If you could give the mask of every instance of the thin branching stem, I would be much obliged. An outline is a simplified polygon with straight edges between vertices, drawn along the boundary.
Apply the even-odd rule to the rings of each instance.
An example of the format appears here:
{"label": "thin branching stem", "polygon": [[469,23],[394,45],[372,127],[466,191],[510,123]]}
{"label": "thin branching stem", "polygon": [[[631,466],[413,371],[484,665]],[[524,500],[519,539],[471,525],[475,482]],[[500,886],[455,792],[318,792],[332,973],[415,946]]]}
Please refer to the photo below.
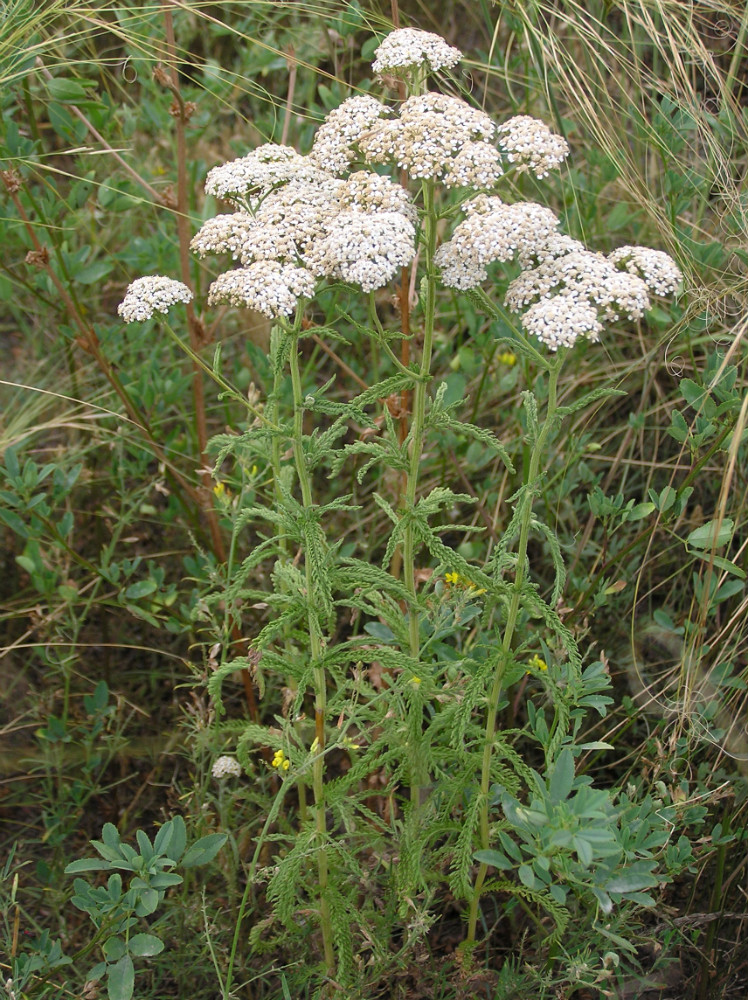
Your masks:
{"label": "thin branching stem", "polygon": [[[517,549],[515,579],[501,644],[497,654],[493,682],[488,700],[481,774],[480,793],[481,799],[479,836],[481,849],[490,848],[489,803],[493,750],[496,733],[499,702],[506,669],[512,658],[513,641],[522,601],[522,593],[527,570],[527,551],[532,515],[532,492],[527,492],[519,501],[523,506]],[[548,399],[546,415],[532,448],[525,486],[526,490],[532,491],[538,479],[548,436],[556,421],[558,379],[563,358],[559,357],[549,367]],[[474,946],[481,894],[488,866],[481,861],[476,877],[470,904],[466,945],[468,949]]]}
{"label": "thin branching stem", "polygon": [[[319,620],[315,608],[315,583],[312,572],[312,561],[307,552],[305,559],[306,598],[308,614],[309,651],[312,665],[315,700],[315,739],[312,747],[313,761],[312,774],[315,820],[318,841],[316,855],[320,904],[320,922],[323,939],[325,965],[329,974],[335,975],[334,939],[328,895],[327,831],[325,809],[324,761],[325,753],[325,726],[327,706],[326,677],[322,662],[322,638]],[[300,321],[291,333],[290,366],[293,394],[294,419],[293,424],[293,452],[304,511],[309,513],[314,507],[311,482],[304,452],[303,435],[303,417],[304,409],[298,347]]]}

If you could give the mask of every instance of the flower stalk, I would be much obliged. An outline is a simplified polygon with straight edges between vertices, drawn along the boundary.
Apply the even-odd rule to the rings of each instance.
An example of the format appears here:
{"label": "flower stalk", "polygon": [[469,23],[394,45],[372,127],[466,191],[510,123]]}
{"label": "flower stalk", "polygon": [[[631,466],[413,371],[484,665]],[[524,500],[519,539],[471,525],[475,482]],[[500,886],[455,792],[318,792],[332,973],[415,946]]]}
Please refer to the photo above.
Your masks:
{"label": "flower stalk", "polygon": [[[416,503],[421,458],[424,442],[427,386],[431,371],[436,305],[436,277],[433,261],[436,250],[437,226],[434,185],[432,180],[423,183],[424,204],[425,270],[425,298],[424,335],[418,380],[413,391],[413,415],[410,434],[410,450],[405,493],[405,508],[407,520],[403,538],[403,580],[410,596],[408,624],[410,654],[415,662],[420,659],[420,627],[417,590],[415,575],[415,533],[413,515]],[[423,757],[414,746],[411,791],[411,802],[416,806],[420,805],[422,788],[427,782],[427,775],[423,773]]]}
{"label": "flower stalk", "polygon": [[[306,598],[308,611],[309,650],[313,666],[315,725],[315,736],[313,744],[312,781],[315,822],[318,842],[316,853],[320,910],[320,924],[322,933],[325,965],[331,975],[335,970],[335,957],[331,916],[327,890],[329,878],[326,848],[327,833],[325,809],[324,763],[326,739],[325,723],[327,707],[326,676],[322,664],[322,639],[319,620],[314,607],[315,584],[312,575],[312,563],[307,554],[305,561]],[[295,326],[291,331],[290,366],[293,396],[293,453],[304,512],[312,511],[313,506],[312,487],[303,447],[303,399],[298,346],[301,308]]]}
{"label": "flower stalk", "polygon": [[[546,362],[549,377],[546,415],[534,441],[524,485],[527,492],[520,501],[523,505],[517,548],[515,578],[500,648],[497,655],[495,671],[487,709],[481,773],[480,792],[481,801],[479,830],[480,848],[486,850],[490,847],[489,802],[493,749],[496,733],[499,701],[506,669],[511,660],[514,636],[518,621],[527,569],[527,551],[532,515],[532,491],[539,478],[541,463],[549,435],[556,422],[558,380],[565,352],[561,351],[550,363]],[[469,952],[475,943],[480,898],[487,873],[488,865],[481,861],[476,875],[469,911],[467,932],[464,946]]]}

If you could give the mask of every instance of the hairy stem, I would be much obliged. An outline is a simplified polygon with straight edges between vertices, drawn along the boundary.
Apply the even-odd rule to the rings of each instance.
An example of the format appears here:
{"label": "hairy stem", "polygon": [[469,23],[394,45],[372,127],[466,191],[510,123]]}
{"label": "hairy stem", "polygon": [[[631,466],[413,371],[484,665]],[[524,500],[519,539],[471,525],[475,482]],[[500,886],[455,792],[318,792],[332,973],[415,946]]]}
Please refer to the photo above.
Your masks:
{"label": "hairy stem", "polygon": [[[522,601],[522,594],[527,568],[527,550],[532,514],[532,494],[528,493],[519,501],[523,506],[517,550],[514,585],[503,633],[502,642],[497,654],[493,683],[488,699],[480,787],[480,847],[485,850],[490,847],[489,814],[489,801],[493,748],[495,739],[499,702],[505,671],[511,659],[513,641]],[[561,363],[560,357],[549,369],[548,401],[546,415],[533,446],[524,486],[532,489],[538,478],[548,436],[555,422],[555,414],[557,403],[557,386]],[[474,945],[478,918],[480,897],[487,873],[487,864],[481,863],[477,872],[470,907],[465,945],[469,950]]]}
{"label": "hairy stem", "polygon": [[[315,819],[318,842],[316,853],[320,903],[320,922],[323,939],[325,965],[329,974],[335,974],[335,958],[331,917],[328,896],[328,862],[326,848],[327,834],[325,810],[324,760],[325,752],[326,680],[324,668],[321,664],[322,654],[322,641],[321,628],[314,601],[315,583],[312,574],[312,563],[307,552],[305,559],[306,597],[308,612],[309,651],[312,664],[315,701],[315,737],[312,749],[313,755],[312,779]],[[303,400],[298,348],[298,329],[291,333],[290,365],[293,393],[294,418],[293,429],[293,451],[304,511],[310,511],[313,507],[311,482],[303,447]]]}
{"label": "hairy stem", "polygon": [[[409,652],[416,662],[420,657],[420,634],[417,590],[415,576],[415,534],[412,516],[416,502],[420,465],[424,440],[427,385],[430,375],[436,307],[436,282],[433,262],[437,236],[433,181],[428,181],[424,183],[425,249],[426,286],[425,303],[424,336],[418,381],[413,392],[413,411],[410,438],[409,464],[405,489],[405,514],[407,521],[403,537],[403,580],[410,596],[409,621]],[[427,776],[424,772],[423,755],[413,746],[413,773],[411,785],[411,800],[416,806],[420,803],[421,789],[427,782]]]}

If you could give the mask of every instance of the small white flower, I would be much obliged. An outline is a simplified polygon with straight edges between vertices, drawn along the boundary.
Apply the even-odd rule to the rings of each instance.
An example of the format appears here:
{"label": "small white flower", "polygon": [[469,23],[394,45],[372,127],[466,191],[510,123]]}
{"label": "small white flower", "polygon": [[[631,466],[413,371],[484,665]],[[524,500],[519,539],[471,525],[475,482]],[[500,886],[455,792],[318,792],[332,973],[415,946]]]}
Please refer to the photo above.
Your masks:
{"label": "small white flower", "polygon": [[365,213],[386,212],[397,212],[415,222],[418,214],[409,194],[401,185],[394,182],[389,178],[370,171],[361,170],[351,174],[345,182],[340,195],[340,204],[346,208]]}
{"label": "small white flower", "polygon": [[242,768],[238,760],[232,756],[224,755],[217,758],[213,764],[212,769],[212,773],[213,777],[220,780],[229,777],[239,777],[242,773]]}
{"label": "small white flower", "polygon": [[440,247],[434,261],[441,270],[443,283],[449,287],[465,289],[475,287],[487,277],[486,266],[495,261],[510,261],[517,255],[529,255],[536,245],[546,244],[560,222],[551,210],[532,202],[521,202],[509,205],[494,197],[480,196],[467,204],[468,217],[456,227],[450,240]]}
{"label": "small white flower", "polygon": [[260,260],[241,269],[236,269],[222,274],[210,285],[208,301],[211,305],[222,302],[241,307],[248,307],[271,318],[291,315],[297,306],[299,297],[311,298],[314,293],[315,283],[313,276],[305,269],[291,264],[270,260]]}
{"label": "small white flower", "polygon": [[460,50],[449,45],[437,34],[409,28],[395,30],[388,35],[376,50],[372,68],[376,74],[389,73],[401,74],[405,71],[423,66],[433,72],[456,65],[463,58]]}
{"label": "small white flower", "polygon": [[560,347],[570,347],[580,338],[586,338],[593,342],[599,340],[599,335],[603,328],[598,319],[596,310],[589,304],[576,298],[572,295],[558,295],[542,299],[531,306],[522,317],[521,322],[526,331],[541,340],[551,351],[555,351]]}
{"label": "small white flower", "polygon": [[547,176],[550,170],[558,166],[565,159],[569,152],[568,144],[562,137],[552,132],[544,122],[529,116],[521,115],[512,118],[498,127],[499,145],[505,153],[508,161],[516,165],[520,172],[530,170],[539,178]]}
{"label": "small white flower", "polygon": [[666,296],[676,291],[683,279],[682,273],[669,255],[661,251],[637,246],[623,246],[607,256],[616,266],[625,268],[625,270],[642,278],[650,290],[660,296]]}
{"label": "small white flower", "polygon": [[166,314],[171,306],[178,302],[188,303],[193,297],[189,288],[181,282],[162,276],[146,276],[137,279],[128,286],[125,297],[118,307],[118,314],[126,323],[141,322],[151,318],[155,312]]}
{"label": "small white flower", "polygon": [[261,198],[275,188],[291,180],[305,180],[313,182],[319,177],[319,167],[290,147],[269,143],[260,146],[248,155],[212,168],[208,173],[205,184],[206,193],[242,206],[246,198]]}
{"label": "small white flower", "polygon": [[357,156],[357,144],[361,136],[372,128],[379,119],[390,114],[388,107],[369,95],[357,95],[348,99],[327,115],[325,121],[317,131],[309,157],[313,163],[335,175],[341,175],[347,171]]}
{"label": "small white flower", "polygon": [[494,186],[503,172],[501,164],[501,155],[498,150],[487,142],[469,142],[464,144],[455,157],[450,161],[444,177],[444,182],[447,187],[461,187],[486,188]]}
{"label": "small white flower", "polygon": [[401,106],[398,119],[381,121],[359,137],[359,147],[369,162],[382,163],[393,161],[413,178],[441,178],[450,170],[454,158],[466,144],[490,140],[495,132],[495,126],[489,116],[458,98],[438,93],[429,93],[408,98]]}
{"label": "small white flower", "polygon": [[314,274],[340,279],[358,285],[367,292],[383,286],[394,277],[400,269],[410,263],[415,255],[415,230],[412,222],[402,214],[395,212],[368,213],[349,211],[338,215],[328,235],[312,244],[305,255],[306,262]]}

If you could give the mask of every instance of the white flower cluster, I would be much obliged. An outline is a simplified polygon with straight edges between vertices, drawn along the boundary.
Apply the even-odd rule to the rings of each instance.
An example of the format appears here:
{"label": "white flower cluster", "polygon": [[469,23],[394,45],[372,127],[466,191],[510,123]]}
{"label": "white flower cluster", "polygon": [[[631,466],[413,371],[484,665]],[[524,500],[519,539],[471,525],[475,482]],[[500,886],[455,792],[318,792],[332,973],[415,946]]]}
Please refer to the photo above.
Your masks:
{"label": "white flower cluster", "polygon": [[125,297],[118,307],[118,314],[126,323],[141,322],[151,318],[155,312],[166,314],[171,306],[178,302],[188,303],[193,297],[189,288],[181,282],[162,276],[146,276],[137,279],[128,286]]}
{"label": "white flower cluster", "polygon": [[224,755],[217,758],[213,764],[212,769],[212,773],[213,777],[220,780],[229,777],[239,777],[242,773],[242,767],[237,759],[228,755]]}
{"label": "white flower cluster", "polygon": [[594,342],[599,340],[599,335],[603,328],[598,318],[597,311],[592,306],[570,294],[561,294],[535,302],[522,316],[522,323],[526,331],[541,340],[550,350],[555,351],[561,346],[570,347],[582,336]]}
{"label": "white flower cluster", "polygon": [[[398,118],[382,120],[358,137],[358,147],[368,162],[379,163],[394,162],[414,178],[443,178],[447,186],[465,186],[482,187],[495,182],[502,173],[498,153],[491,168],[491,154],[471,147],[487,144],[494,136],[496,127],[488,115],[458,98],[434,92],[408,98],[401,106]],[[458,165],[454,165],[454,160],[461,152],[464,156]]]}
{"label": "white flower cluster", "polygon": [[510,163],[516,164],[518,171],[532,171],[539,179],[547,176],[550,170],[560,165],[569,153],[569,146],[562,137],[552,132],[544,122],[529,116],[521,115],[510,119],[498,127],[498,143]]}
{"label": "white flower cluster", "polygon": [[323,169],[335,175],[342,175],[347,171],[357,156],[357,144],[361,136],[366,133],[384,116],[389,114],[389,108],[369,95],[358,95],[344,101],[338,108],[330,112],[316,133],[309,159]]}
{"label": "white flower cluster", "polygon": [[463,58],[460,50],[447,44],[440,36],[429,32],[408,28],[394,30],[389,34],[375,51],[375,60],[371,66],[376,74],[390,73],[400,75],[409,70],[424,67],[433,72],[454,66]]}
{"label": "white flower cluster", "polygon": [[609,254],[609,259],[619,266],[623,266],[628,273],[639,275],[656,295],[663,296],[671,294],[677,290],[683,279],[682,273],[671,258],[664,252],[648,248],[635,246],[624,246]]}
{"label": "white flower cluster", "polygon": [[637,276],[621,271],[604,255],[583,249],[573,251],[526,270],[510,283],[505,300],[507,307],[516,312],[539,300],[560,292],[593,306],[599,310],[604,321],[614,322],[622,311],[629,319],[639,319],[650,306],[649,290],[644,281]]}
{"label": "white flower cluster", "polygon": [[245,197],[261,198],[278,185],[293,179],[314,183],[318,178],[318,171],[314,164],[290,147],[269,143],[260,146],[248,155],[215,167],[209,171],[205,184],[206,193],[227,201],[243,206]]}
{"label": "white flower cluster", "polygon": [[250,308],[271,318],[292,315],[300,297],[310,298],[314,294],[315,282],[313,276],[306,268],[274,260],[259,260],[243,268],[231,270],[220,275],[209,287],[208,304],[227,303],[235,306]]}
{"label": "white flower cluster", "polygon": [[407,191],[399,184],[394,183],[390,178],[365,170],[353,172],[341,187],[340,199],[342,205],[353,210],[367,213],[378,212],[398,212],[415,223],[417,216],[416,209]]}
{"label": "white flower cluster", "polygon": [[553,350],[560,346],[571,346],[580,336],[597,341],[603,323],[616,321],[621,313],[633,320],[639,319],[651,307],[650,294],[665,295],[675,291],[683,276],[667,254],[639,247],[623,247],[608,256],[586,250],[581,244],[567,237],[556,235],[540,246],[524,261],[525,269],[508,286],[505,302],[508,308],[522,314],[523,326]]}
{"label": "white flower cluster", "polygon": [[551,210],[532,202],[505,204],[500,198],[482,195],[466,204],[467,218],[456,227],[450,240],[442,245],[436,253],[435,262],[441,270],[443,283],[449,287],[467,289],[479,286],[487,278],[487,266],[494,261],[508,261],[519,255],[525,258],[531,256],[538,246],[546,245],[560,222]]}
{"label": "white flower cluster", "polygon": [[397,212],[382,212],[370,213],[349,211],[336,216],[334,226],[326,237],[314,243],[305,255],[306,262],[313,274],[341,279],[358,285],[365,291],[371,291],[387,283],[399,270],[413,260],[415,253],[415,229],[409,218]]}

